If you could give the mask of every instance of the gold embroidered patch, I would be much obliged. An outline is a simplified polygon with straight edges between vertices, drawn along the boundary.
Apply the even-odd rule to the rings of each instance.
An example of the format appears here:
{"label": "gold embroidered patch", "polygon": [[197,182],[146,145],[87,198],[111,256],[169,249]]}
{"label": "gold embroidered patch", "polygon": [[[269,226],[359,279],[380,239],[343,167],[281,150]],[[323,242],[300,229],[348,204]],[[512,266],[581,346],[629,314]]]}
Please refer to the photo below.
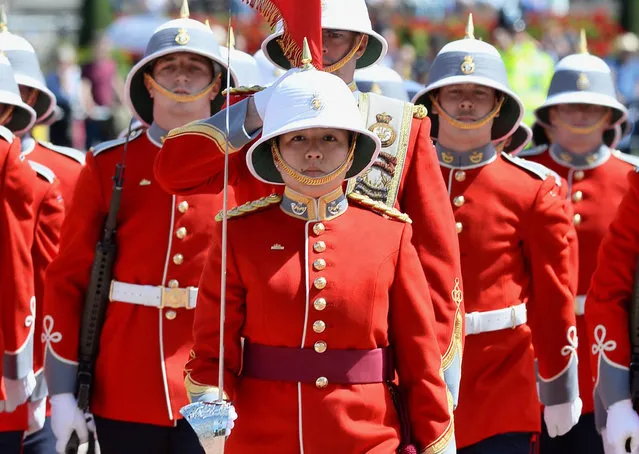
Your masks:
{"label": "gold embroidered patch", "polygon": [[578,89],[581,90],[586,90],[591,87],[590,86],[590,82],[586,74],[582,73],[581,73],[578,78],[576,84]]}
{"label": "gold embroidered patch", "polygon": [[484,153],[482,152],[475,151],[470,154],[469,159],[473,164],[477,164],[481,162],[484,156]]}
{"label": "gold embroidered patch", "polygon": [[461,65],[461,69],[462,73],[467,74],[465,75],[471,74],[474,72],[475,68],[474,58],[472,56],[468,55],[466,56],[465,56],[463,61]]}
{"label": "gold embroidered patch", "polygon": [[392,121],[392,116],[384,112],[376,115],[377,122],[369,127],[369,131],[370,131],[377,135],[381,142],[383,148],[390,147],[394,143],[397,137],[397,133],[394,128],[390,124],[391,119]]}
{"label": "gold embroidered patch", "polygon": [[179,28],[177,34],[174,41],[180,45],[186,45],[190,40],[190,36],[185,28]]}
{"label": "gold embroidered patch", "polygon": [[444,163],[449,164],[453,163],[454,159],[454,156],[451,154],[447,152],[442,152],[442,161],[443,159]]}

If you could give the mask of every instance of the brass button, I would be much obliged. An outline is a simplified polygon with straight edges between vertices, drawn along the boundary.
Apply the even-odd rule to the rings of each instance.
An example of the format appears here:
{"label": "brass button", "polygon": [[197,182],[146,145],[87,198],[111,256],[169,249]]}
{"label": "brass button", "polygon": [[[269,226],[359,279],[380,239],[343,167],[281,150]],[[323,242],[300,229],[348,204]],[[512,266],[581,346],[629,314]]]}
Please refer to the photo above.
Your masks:
{"label": "brass button", "polygon": [[578,181],[583,180],[584,176],[585,176],[584,172],[585,171],[579,170],[574,173],[574,180]]}
{"label": "brass button", "polygon": [[178,288],[179,286],[179,281],[173,279],[169,281],[168,286],[170,288]]}
{"label": "brass button", "polygon": [[313,331],[316,333],[322,333],[325,331],[326,327],[326,326],[325,322],[321,320],[318,320],[313,323]]}
{"label": "brass button", "polygon": [[183,201],[178,204],[178,209],[180,213],[184,213],[189,209],[189,205],[187,201]]}
{"label": "brass button", "polygon": [[582,218],[580,214],[578,213],[576,213],[573,218],[574,225],[578,225],[581,224],[582,220]]}
{"label": "brass button", "polygon": [[326,278],[322,277],[319,277],[315,279],[314,283],[314,287],[319,290],[326,288],[327,282]]}
{"label": "brass button", "polygon": [[326,249],[326,245],[324,241],[317,241],[313,246],[314,251],[318,253],[324,252]]}
{"label": "brass button", "polygon": [[325,228],[324,224],[320,223],[318,223],[313,226],[313,231],[316,236],[318,236],[325,232]]}
{"label": "brass button", "polygon": [[461,196],[458,196],[453,199],[453,202],[456,207],[460,207],[464,205],[465,201],[465,197],[463,195],[459,195]]}
{"label": "brass button", "polygon": [[326,308],[327,304],[326,300],[323,298],[319,298],[315,300],[313,304],[314,308],[318,311],[322,311]]}
{"label": "brass button", "polygon": [[176,265],[180,265],[183,263],[184,259],[183,255],[179,253],[173,256],[173,261]]}
{"label": "brass button", "polygon": [[179,239],[183,239],[185,238],[187,233],[187,229],[185,227],[181,227],[177,229],[176,233],[176,237]]}
{"label": "brass button", "polygon": [[322,389],[326,388],[328,385],[328,379],[325,377],[320,377],[316,380],[315,384],[317,388]]}
{"label": "brass button", "polygon": [[176,311],[172,310],[167,310],[165,313],[165,318],[169,320],[174,320],[177,316],[177,315]]}
{"label": "brass button", "polygon": [[456,231],[458,234],[462,232],[463,228],[463,224],[460,222],[456,222]]}
{"label": "brass button", "polygon": [[316,271],[320,271],[326,268],[326,261],[323,259],[317,259],[316,261],[315,259],[313,266]]}
{"label": "brass button", "polygon": [[324,353],[327,349],[327,343],[324,341],[316,341],[314,345],[314,350],[319,353]]}
{"label": "brass button", "polygon": [[466,177],[466,172],[462,170],[458,171],[457,171],[454,176],[456,180],[456,181],[461,182],[465,181]]}
{"label": "brass button", "polygon": [[583,200],[583,195],[582,191],[576,191],[572,197],[574,203],[579,202]]}

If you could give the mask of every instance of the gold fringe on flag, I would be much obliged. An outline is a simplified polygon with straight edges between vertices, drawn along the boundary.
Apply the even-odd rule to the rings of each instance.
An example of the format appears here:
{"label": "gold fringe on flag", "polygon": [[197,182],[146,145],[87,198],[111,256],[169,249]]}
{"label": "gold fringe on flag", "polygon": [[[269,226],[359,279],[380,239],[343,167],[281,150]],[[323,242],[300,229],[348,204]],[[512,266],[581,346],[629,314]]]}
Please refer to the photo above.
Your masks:
{"label": "gold fringe on flag", "polygon": [[301,64],[302,54],[302,48],[293,38],[288,31],[285,20],[283,19],[282,15],[277,6],[273,4],[270,0],[241,0],[246,4],[257,11],[268,22],[270,26],[274,28],[279,20],[283,20],[284,24],[284,31],[282,37],[277,40],[285,56],[291,63],[294,68]]}

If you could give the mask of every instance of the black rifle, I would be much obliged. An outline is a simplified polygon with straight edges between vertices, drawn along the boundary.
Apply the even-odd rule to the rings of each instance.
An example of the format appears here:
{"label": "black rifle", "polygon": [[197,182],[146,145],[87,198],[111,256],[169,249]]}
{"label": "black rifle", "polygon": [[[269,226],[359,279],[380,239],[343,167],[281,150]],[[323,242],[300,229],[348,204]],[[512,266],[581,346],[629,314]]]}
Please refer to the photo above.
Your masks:
{"label": "black rifle", "polygon": [[[78,408],[84,413],[88,412],[92,388],[95,361],[98,355],[101,332],[104,324],[117,249],[115,238],[117,223],[117,215],[120,208],[123,184],[126,152],[131,131],[132,121],[128,131],[121,162],[116,165],[113,185],[108,214],[105,221],[102,237],[97,244],[84,306],[80,331],[79,362],[76,383],[76,395]],[[65,454],[77,454],[80,443],[77,433],[73,432],[65,450]],[[95,454],[95,434],[89,433],[89,444],[87,454]]]}

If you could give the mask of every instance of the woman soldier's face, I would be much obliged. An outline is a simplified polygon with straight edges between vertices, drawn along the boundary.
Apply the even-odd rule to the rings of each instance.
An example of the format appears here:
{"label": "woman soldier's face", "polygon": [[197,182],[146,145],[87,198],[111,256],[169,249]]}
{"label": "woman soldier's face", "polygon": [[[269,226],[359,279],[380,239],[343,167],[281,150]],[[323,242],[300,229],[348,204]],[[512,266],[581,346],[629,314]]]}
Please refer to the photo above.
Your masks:
{"label": "woman soldier's face", "polygon": [[[279,148],[283,159],[289,166],[302,175],[315,178],[326,176],[340,167],[347,158],[350,146],[351,133],[345,130],[321,128],[313,128],[284,134],[279,137]],[[328,193],[341,185],[347,172],[350,168],[350,164],[344,169],[343,173],[324,185],[316,186],[303,185],[284,172],[281,172],[285,183],[293,190],[312,197],[318,197]]]}

